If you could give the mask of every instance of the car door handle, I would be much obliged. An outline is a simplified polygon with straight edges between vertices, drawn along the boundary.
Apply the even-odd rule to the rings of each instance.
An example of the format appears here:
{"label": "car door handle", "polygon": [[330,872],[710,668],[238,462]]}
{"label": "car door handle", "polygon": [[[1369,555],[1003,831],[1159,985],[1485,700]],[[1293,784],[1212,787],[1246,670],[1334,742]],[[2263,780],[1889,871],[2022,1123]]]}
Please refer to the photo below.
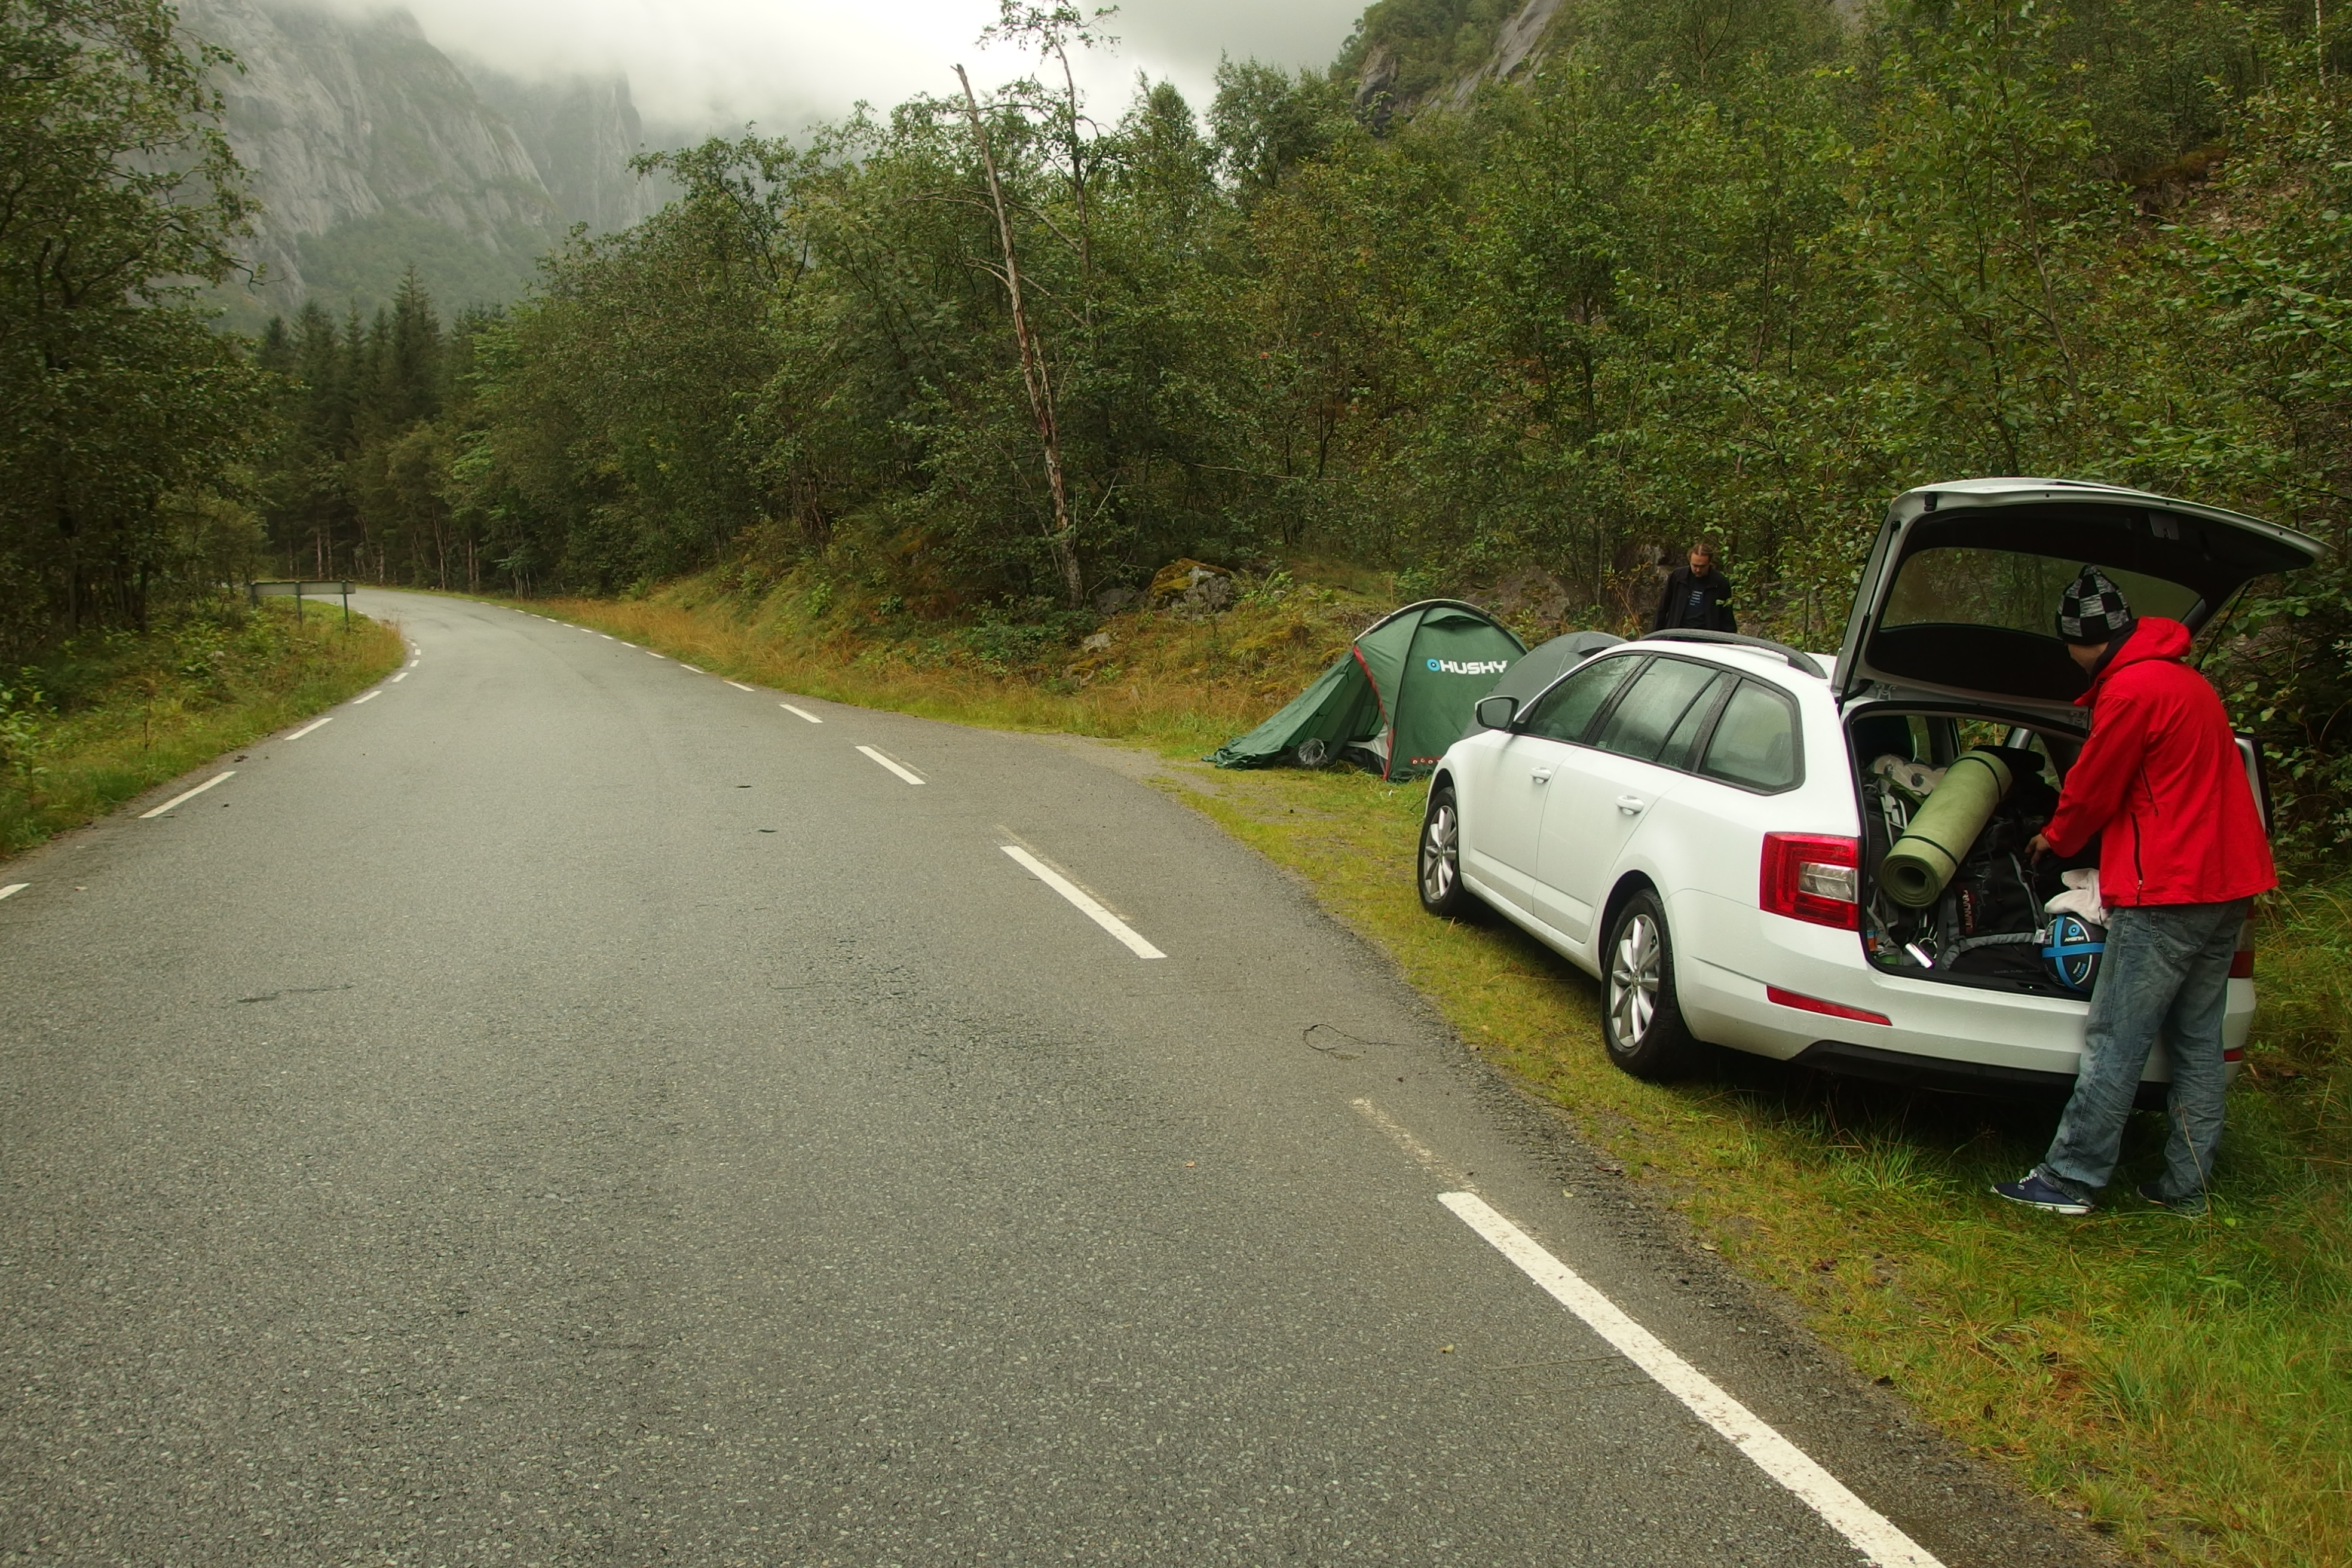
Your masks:
{"label": "car door handle", "polygon": [[1533,782],[1539,784],[1547,783],[1553,775],[1554,768],[1538,768],[1531,770],[1530,776]]}
{"label": "car door handle", "polygon": [[1622,813],[1631,816],[1639,814],[1645,809],[1648,803],[1643,797],[1625,794],[1616,798],[1615,805]]}

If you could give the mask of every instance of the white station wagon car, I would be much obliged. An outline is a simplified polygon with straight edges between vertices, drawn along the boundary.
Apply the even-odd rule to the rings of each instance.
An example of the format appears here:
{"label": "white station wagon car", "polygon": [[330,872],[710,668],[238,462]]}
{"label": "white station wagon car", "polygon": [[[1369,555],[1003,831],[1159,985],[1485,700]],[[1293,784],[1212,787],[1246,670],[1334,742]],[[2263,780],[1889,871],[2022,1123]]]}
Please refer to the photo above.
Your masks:
{"label": "white station wagon car", "polygon": [[[1980,1090],[2072,1085],[2089,1003],[2043,952],[2044,905],[2075,861],[2031,865],[2024,852],[2085,735],[2084,679],[2053,632],[2059,594],[2086,563],[2102,567],[2140,614],[2206,625],[2252,577],[2308,564],[2323,548],[2306,536],[2246,516],[2117,488],[2040,479],[1980,479],[1913,489],[1894,500],[1860,582],[1841,653],[1833,663],[1760,639],[1696,631],[1664,632],[1592,655],[1528,700],[1492,696],[1433,773],[1417,867],[1423,906],[1445,916],[1485,903],[1603,982],[1603,1038],[1612,1058],[1638,1076],[1664,1077],[1689,1067],[1698,1042],[1865,1076]],[[1939,896],[1926,909],[1897,904],[1877,882],[1876,868],[1944,767],[1973,747],[1996,747],[2016,781]],[[2226,1037],[2234,1061],[2255,1008],[2249,950],[2231,971]],[[2151,1084],[2170,1077],[2161,1048],[2147,1068]],[[2260,800],[2263,789],[2252,743],[2242,742]]]}

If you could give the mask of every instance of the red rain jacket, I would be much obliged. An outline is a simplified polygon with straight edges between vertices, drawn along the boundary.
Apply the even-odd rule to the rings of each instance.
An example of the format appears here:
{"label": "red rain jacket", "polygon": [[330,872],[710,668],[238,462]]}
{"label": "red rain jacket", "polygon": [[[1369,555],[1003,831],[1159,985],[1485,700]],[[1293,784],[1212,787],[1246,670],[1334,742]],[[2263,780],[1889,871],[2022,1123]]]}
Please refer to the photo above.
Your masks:
{"label": "red rain jacket", "polygon": [[2092,710],[2092,732],[2063,784],[2058,808],[2042,834],[2058,854],[2072,855],[2101,832],[2100,898],[2108,907],[2217,903],[2245,898],[2277,886],[2273,860],[2241,754],[2217,692],[2203,677],[2181,662],[2191,642],[2187,626],[2174,620],[2143,617],[2076,704]]}

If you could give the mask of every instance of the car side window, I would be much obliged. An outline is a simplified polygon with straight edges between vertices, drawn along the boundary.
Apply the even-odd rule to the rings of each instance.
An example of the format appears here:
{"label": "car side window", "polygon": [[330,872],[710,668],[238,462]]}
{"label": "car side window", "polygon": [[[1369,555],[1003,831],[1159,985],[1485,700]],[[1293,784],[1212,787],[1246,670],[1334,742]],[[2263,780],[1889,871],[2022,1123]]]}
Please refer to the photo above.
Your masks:
{"label": "car side window", "polygon": [[1701,696],[1713,683],[1717,672],[1713,667],[1678,658],[1660,658],[1653,660],[1615,704],[1593,742],[1598,748],[1645,762],[1659,761],[1661,752]]}
{"label": "car side window", "polygon": [[1761,792],[1775,792],[1794,786],[1801,778],[1795,705],[1786,695],[1759,682],[1745,679],[1727,700],[1708,741],[1699,773],[1735,785]]}
{"label": "car side window", "polygon": [[1691,702],[1655,760],[1662,765],[1682,771],[1691,771],[1696,761],[1696,751],[1724,696],[1736,683],[1738,679],[1727,672],[1717,672],[1711,683]]}
{"label": "car side window", "polygon": [[1592,718],[1642,659],[1632,656],[1593,660],[1561,679],[1537,700],[1528,717],[1518,727],[1522,732],[1549,739],[1571,742],[1580,741]]}

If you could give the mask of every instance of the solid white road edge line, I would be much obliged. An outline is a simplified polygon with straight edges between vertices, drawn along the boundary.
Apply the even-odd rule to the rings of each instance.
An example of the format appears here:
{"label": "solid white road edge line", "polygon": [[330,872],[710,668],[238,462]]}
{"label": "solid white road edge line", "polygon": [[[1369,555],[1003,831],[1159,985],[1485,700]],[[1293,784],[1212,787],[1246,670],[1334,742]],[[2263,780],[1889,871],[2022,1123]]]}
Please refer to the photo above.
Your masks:
{"label": "solid white road edge line", "polygon": [[1141,959],[1159,959],[1167,956],[1082,889],[1019,846],[1001,846],[1003,852],[1084,913]]}
{"label": "solid white road edge line", "polygon": [[1474,1193],[1442,1194],[1439,1201],[1603,1339],[1796,1497],[1879,1568],[1942,1568],[1940,1563],[1851,1491],[1817,1463],[1742,1405]]}
{"label": "solid white road edge line", "polygon": [[779,703],[781,708],[814,724],[821,724],[824,721],[817,716],[790,703]]}
{"label": "solid white road edge line", "polygon": [[379,688],[352,700],[349,705],[356,706],[383,694],[383,689]]}
{"label": "solid white road edge line", "polygon": [[856,749],[876,763],[888,770],[909,784],[922,785],[926,781],[912,771],[871,747],[860,744]]}
{"label": "solid white road edge line", "polygon": [[332,721],[332,716],[320,718],[287,736],[288,741],[299,739]]}
{"label": "solid white road edge line", "polygon": [[740,690],[749,692],[755,689],[751,687],[733,680],[721,678],[724,683]]}
{"label": "solid white road edge line", "polygon": [[30,884],[23,883],[17,883],[0,886],[0,900],[4,900],[26,889]]}
{"label": "solid white road edge line", "polygon": [[142,820],[156,817],[198,795],[206,791],[235,774],[235,769],[226,771],[154,807],[139,815]]}

